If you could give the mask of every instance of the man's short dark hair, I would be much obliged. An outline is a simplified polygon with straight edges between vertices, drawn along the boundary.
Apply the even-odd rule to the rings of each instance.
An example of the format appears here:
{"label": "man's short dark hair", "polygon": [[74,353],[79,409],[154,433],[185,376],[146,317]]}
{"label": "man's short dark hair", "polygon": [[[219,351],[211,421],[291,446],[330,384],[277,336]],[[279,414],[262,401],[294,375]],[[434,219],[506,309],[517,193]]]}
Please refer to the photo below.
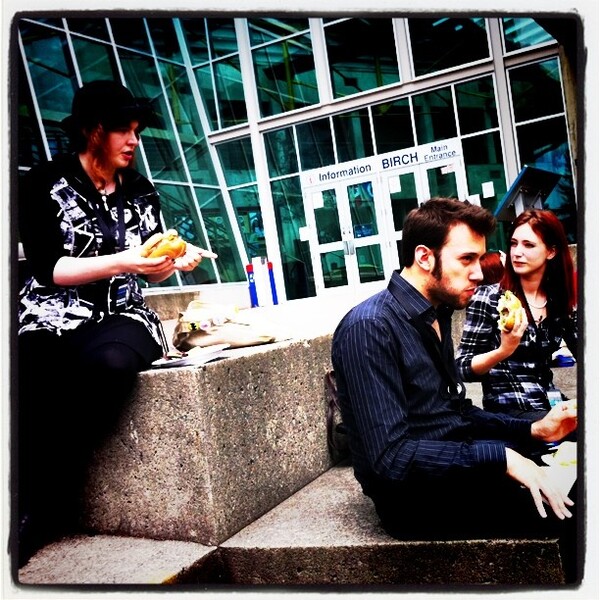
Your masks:
{"label": "man's short dark hair", "polygon": [[453,226],[463,223],[478,234],[487,237],[494,231],[496,224],[495,218],[488,210],[480,206],[453,198],[434,197],[409,212],[404,222],[402,236],[402,258],[403,266],[411,266],[414,260],[414,255],[416,247],[421,244],[427,246],[437,255],[447,240],[448,232]]}

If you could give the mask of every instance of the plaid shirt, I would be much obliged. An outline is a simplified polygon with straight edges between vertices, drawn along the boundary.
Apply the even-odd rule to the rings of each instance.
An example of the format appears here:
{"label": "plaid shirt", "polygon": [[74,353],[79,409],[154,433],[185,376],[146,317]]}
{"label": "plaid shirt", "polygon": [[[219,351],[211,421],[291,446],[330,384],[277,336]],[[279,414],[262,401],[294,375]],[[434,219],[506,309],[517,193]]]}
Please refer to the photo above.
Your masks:
{"label": "plaid shirt", "polygon": [[[495,411],[506,409],[535,410],[549,410],[546,392],[554,388],[551,367],[552,355],[560,346],[563,339],[573,354],[577,356],[577,316],[575,311],[568,320],[557,317],[544,319],[540,325],[529,324],[517,349],[509,358],[499,363],[484,376],[476,376],[471,367],[474,356],[488,352],[500,346],[499,314],[497,308],[501,291],[498,284],[480,286],[467,307],[463,332],[457,355],[457,366],[464,381],[482,381],[483,405],[485,409]],[[548,308],[551,315],[551,298],[548,298]]]}

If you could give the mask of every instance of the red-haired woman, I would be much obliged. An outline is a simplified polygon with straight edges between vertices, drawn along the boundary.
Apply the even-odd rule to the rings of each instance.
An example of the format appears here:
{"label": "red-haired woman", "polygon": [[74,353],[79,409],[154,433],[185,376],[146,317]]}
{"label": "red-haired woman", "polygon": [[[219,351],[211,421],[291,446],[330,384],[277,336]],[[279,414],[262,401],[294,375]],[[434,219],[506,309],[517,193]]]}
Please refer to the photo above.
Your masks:
{"label": "red-haired woman", "polygon": [[[551,368],[552,356],[564,341],[573,355],[577,357],[577,313],[574,268],[565,233],[561,223],[553,212],[546,210],[529,210],[520,214],[513,223],[509,231],[510,252],[501,281],[496,284],[480,286],[466,310],[465,324],[457,355],[458,368],[465,381],[482,381],[483,407],[489,411],[502,412],[534,421],[543,417],[550,408],[547,392],[555,389]],[[511,290],[521,301],[524,309],[518,317],[511,332],[499,330],[498,300],[505,290]]]}

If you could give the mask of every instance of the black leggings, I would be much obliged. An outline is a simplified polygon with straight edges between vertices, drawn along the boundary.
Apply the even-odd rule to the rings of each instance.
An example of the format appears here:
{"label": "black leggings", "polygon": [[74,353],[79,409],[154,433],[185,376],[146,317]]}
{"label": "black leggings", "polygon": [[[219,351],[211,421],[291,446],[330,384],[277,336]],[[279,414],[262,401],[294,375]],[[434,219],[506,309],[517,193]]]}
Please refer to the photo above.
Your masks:
{"label": "black leggings", "polygon": [[99,323],[87,324],[58,336],[45,330],[20,334],[18,341],[18,386],[17,400],[13,405],[17,437],[17,454],[18,498],[20,513],[43,512],[57,520],[59,513],[76,513],[78,508],[76,504],[90,454],[116,423],[132,390],[139,372],[148,368],[151,362],[161,356],[161,349],[143,324],[123,316],[112,316]]}

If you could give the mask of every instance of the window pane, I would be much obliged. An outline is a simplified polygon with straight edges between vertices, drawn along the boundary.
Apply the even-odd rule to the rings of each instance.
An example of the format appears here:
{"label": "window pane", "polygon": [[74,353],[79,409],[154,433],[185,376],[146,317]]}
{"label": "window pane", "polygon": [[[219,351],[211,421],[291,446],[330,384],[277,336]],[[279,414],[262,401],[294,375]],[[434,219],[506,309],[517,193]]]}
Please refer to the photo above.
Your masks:
{"label": "window pane", "polygon": [[312,105],[319,101],[314,62],[313,51],[309,35],[305,35],[271,45],[253,52],[253,60],[256,77],[261,114],[265,117]]}
{"label": "window pane", "polygon": [[498,118],[492,77],[490,76],[460,84],[455,87],[457,102],[458,115],[461,134],[466,134],[498,127]]}
{"label": "window pane", "polygon": [[239,56],[235,55],[221,61],[214,63],[217,94],[218,108],[220,116],[220,127],[226,127],[247,122],[246,104],[239,60]]}
{"label": "window pane", "polygon": [[455,198],[458,197],[458,190],[456,182],[456,174],[452,171],[448,171],[443,167],[437,167],[427,170],[427,176],[429,188],[429,193],[430,197],[434,197],[438,196]]}
{"label": "window pane", "polygon": [[203,188],[196,188],[196,202],[200,208],[203,220],[206,227],[206,235],[211,244],[210,248],[219,255],[216,261],[220,277],[222,282],[238,282],[246,280],[246,273],[235,244],[232,226],[226,210],[221,192],[217,189]]}
{"label": "window pane", "polygon": [[217,180],[212,161],[208,152],[208,145],[202,127],[187,75],[186,70],[182,67],[160,61],[159,67],[175,124],[186,159],[192,180],[196,183],[211,184],[217,185]]}
{"label": "window pane", "polygon": [[349,161],[373,155],[373,147],[370,127],[368,109],[363,109],[335,116],[332,118],[335,134],[335,138],[338,157],[338,162],[342,162]]}
{"label": "window pane", "polygon": [[576,223],[577,219],[575,197],[568,144],[568,137],[565,120],[561,116],[539,122],[518,126],[517,134],[521,163],[563,175],[556,187],[544,202],[544,207],[553,210],[562,221],[570,241],[574,242],[576,238]]}
{"label": "window pane", "polygon": [[[494,132],[488,134],[467,138],[462,141],[467,180],[468,195],[479,194],[481,205],[493,213],[507,191],[502,147],[499,132]],[[503,224],[499,223],[495,232],[488,240],[488,248],[506,250]]]}
{"label": "window pane", "polygon": [[324,28],[325,33],[334,97],[342,97],[398,82],[399,76],[392,23],[391,19],[350,19]]}
{"label": "window pane", "polygon": [[217,146],[218,154],[221,162],[228,186],[233,186],[255,181],[256,177],[250,138],[245,138],[223,143]]}
{"label": "window pane", "polygon": [[99,79],[114,79],[118,80],[118,70],[112,50],[109,46],[87,40],[82,38],[73,37],[73,47],[80,70],[82,81],[85,83]]}
{"label": "window pane", "polygon": [[155,52],[159,58],[166,59],[181,63],[183,62],[181,51],[174,27],[172,19],[154,18],[148,18],[147,21]]}
{"label": "window pane", "polygon": [[320,254],[323,276],[324,288],[330,288],[344,286],[348,285],[348,278],[346,265],[343,251],[339,250],[325,252]]}
{"label": "window pane", "polygon": [[209,35],[212,58],[217,58],[238,52],[237,37],[236,39],[235,28],[233,19],[224,19],[211,18],[206,19]]}
{"label": "window pane", "polygon": [[21,22],[20,29],[35,93],[42,118],[52,123],[57,124],[70,114],[73,95],[77,85],[73,67],[71,63],[65,34],[25,22]]}
{"label": "window pane", "polygon": [[291,178],[272,182],[271,187],[276,221],[279,239],[286,293],[288,300],[310,297],[316,295],[309,244],[309,242],[299,240],[299,231],[306,223],[302,194],[298,177]]}
{"label": "window pane", "polygon": [[394,226],[394,230],[398,232],[402,230],[405,219],[409,211],[418,206],[418,197],[416,189],[415,178],[414,173],[408,173],[404,174],[391,176],[390,179],[394,177],[400,181],[400,185],[394,185],[392,189],[398,190],[390,193],[390,196]]}
{"label": "window pane", "polygon": [[354,237],[359,238],[367,237],[379,234],[377,223],[372,183],[369,181],[347,186],[347,194],[349,200],[353,233]]}
{"label": "window pane", "polygon": [[322,190],[322,196],[323,204],[320,208],[315,208],[314,212],[317,232],[317,236],[319,244],[331,243],[332,242],[341,241],[341,235],[340,221],[338,209],[337,196],[334,189]]}
{"label": "window pane", "polygon": [[148,38],[145,26],[144,19],[137,17],[129,18],[110,18],[110,24],[116,44],[129,48],[141,51],[147,53],[151,52]]}
{"label": "window pane", "polygon": [[[171,185],[157,184],[156,186],[161,196],[161,208],[166,228],[174,228],[178,231],[182,238],[189,242],[204,248],[209,248],[206,238],[202,230],[194,204],[195,200],[188,187]],[[217,281],[211,260],[204,260],[199,267],[190,272],[180,272],[181,282],[187,284],[213,283]],[[159,287],[178,285],[177,277],[175,275],[160,283]]]}
{"label": "window pane", "polygon": [[216,98],[213,83],[213,78],[211,66],[209,65],[196,69],[194,72],[204,106],[211,125],[211,129],[215,130],[219,129],[219,123],[217,115]]}
{"label": "window pane", "polygon": [[195,65],[206,62],[209,58],[208,45],[205,28],[205,19],[189,19],[185,18],[180,20],[181,25],[192,64]]}
{"label": "window pane", "polygon": [[360,282],[364,283],[383,280],[385,278],[381,253],[381,246],[378,244],[368,246],[360,247],[356,248],[356,252],[358,264]]}
{"label": "window pane", "polygon": [[490,54],[488,44],[487,33],[484,18],[409,18],[408,22],[414,66],[415,75],[420,76],[429,74],[488,58]]}
{"label": "window pane", "polygon": [[377,151],[378,154],[382,154],[392,151],[415,146],[409,100],[407,99],[403,99],[392,102],[388,102],[376,105],[372,107],[373,122]]}
{"label": "window pane", "polygon": [[[30,92],[25,75],[23,65],[19,60],[18,67],[19,71],[18,82],[18,110],[19,118],[17,130],[18,136],[18,165],[21,167],[31,167],[46,159],[42,140],[34,109]],[[64,142],[60,146],[60,150],[67,150],[67,145],[66,136],[64,136]]]}
{"label": "window pane", "polygon": [[262,256],[266,256],[266,247],[264,233],[263,223],[257,186],[253,185],[245,188],[230,191],[230,195],[238,220],[247,253],[249,258]]}
{"label": "window pane", "polygon": [[546,61],[509,70],[510,84],[515,117],[515,121],[519,122],[564,112],[562,91],[560,79],[560,70],[557,58]]}
{"label": "window pane", "polygon": [[269,176],[274,177],[290,174],[298,172],[298,165],[296,152],[293,139],[293,129],[292,127],[265,133],[264,137],[269,171]]}
{"label": "window pane", "polygon": [[81,33],[87,36],[107,41],[110,39],[108,33],[105,19],[99,18],[100,19],[80,18],[74,17],[72,18],[68,18],[68,27],[71,32]]}
{"label": "window pane", "polygon": [[450,138],[456,137],[457,133],[456,128],[452,97],[450,88],[444,88],[438,90],[414,96],[413,101],[418,144],[423,144]]}
{"label": "window pane", "polygon": [[309,24],[308,19],[286,19],[266,18],[264,19],[249,19],[248,22],[251,46],[255,46],[280,39],[289,35],[309,29]]}
{"label": "window pane", "polygon": [[131,90],[134,96],[147,98],[151,100],[153,114],[148,126],[142,133],[142,143],[148,162],[152,177],[158,179],[165,179],[177,181],[185,181],[185,175],[182,160],[172,130],[167,108],[154,63],[153,58],[122,50],[119,53],[127,87]]}
{"label": "window pane", "polygon": [[335,163],[333,144],[329,119],[321,119],[312,122],[296,126],[296,130],[299,149],[301,166],[302,170],[308,170],[333,164]]}
{"label": "window pane", "polygon": [[509,52],[545,43],[554,41],[554,38],[549,34],[532,18],[503,18],[502,21],[506,52]]}

